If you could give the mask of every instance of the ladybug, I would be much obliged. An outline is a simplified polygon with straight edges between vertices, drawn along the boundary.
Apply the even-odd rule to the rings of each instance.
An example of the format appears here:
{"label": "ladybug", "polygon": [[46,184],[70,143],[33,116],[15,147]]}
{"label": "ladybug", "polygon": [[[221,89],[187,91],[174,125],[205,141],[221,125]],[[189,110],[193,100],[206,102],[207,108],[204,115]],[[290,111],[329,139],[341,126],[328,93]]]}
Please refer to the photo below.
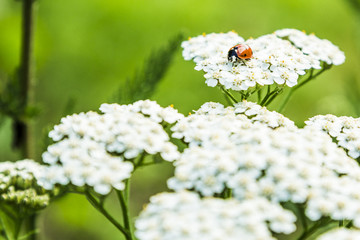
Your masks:
{"label": "ladybug", "polygon": [[253,53],[251,48],[248,45],[244,44],[238,44],[234,46],[228,51],[228,59],[230,62],[234,62],[238,60],[248,60],[253,57]]}

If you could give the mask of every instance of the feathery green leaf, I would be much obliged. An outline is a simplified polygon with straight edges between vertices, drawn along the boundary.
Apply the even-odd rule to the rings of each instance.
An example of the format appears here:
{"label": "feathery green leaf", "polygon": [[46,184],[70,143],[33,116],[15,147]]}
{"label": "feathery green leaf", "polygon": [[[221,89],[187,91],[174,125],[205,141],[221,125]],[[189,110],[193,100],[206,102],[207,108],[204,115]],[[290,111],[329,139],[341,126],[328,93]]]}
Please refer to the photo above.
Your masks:
{"label": "feathery green leaf", "polygon": [[173,58],[178,49],[183,38],[183,34],[178,34],[170,40],[168,44],[165,47],[152,51],[149,57],[146,59],[142,69],[136,71],[132,77],[121,83],[113,98],[115,102],[124,104],[133,102],[142,99],[146,99],[150,97],[155,91],[158,84],[162,79],[166,73],[170,66]]}

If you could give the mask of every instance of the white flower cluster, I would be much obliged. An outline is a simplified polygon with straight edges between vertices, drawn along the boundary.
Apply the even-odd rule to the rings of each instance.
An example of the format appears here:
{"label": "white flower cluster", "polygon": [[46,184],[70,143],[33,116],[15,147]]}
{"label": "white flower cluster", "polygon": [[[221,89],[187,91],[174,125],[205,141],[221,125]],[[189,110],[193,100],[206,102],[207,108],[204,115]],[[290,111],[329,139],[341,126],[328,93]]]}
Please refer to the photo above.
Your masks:
{"label": "white flower cluster", "polygon": [[274,32],[279,37],[287,39],[293,43],[296,47],[300,48],[302,52],[308,55],[312,58],[318,59],[319,60],[325,62],[330,65],[339,65],[345,62],[345,56],[343,52],[336,46],[329,41],[325,39],[321,39],[317,37],[313,34],[308,35],[302,31],[295,29],[282,29]]}
{"label": "white flower cluster", "polygon": [[[123,106],[115,104],[108,105],[102,105],[101,109],[106,113],[100,114],[94,112],[90,112],[71,115],[61,119],[61,124],[55,126],[49,135],[55,142],[67,138],[88,138],[105,145],[105,149],[109,152],[123,155],[127,159],[131,159],[135,158],[144,151],[149,154],[155,154],[160,153],[164,160],[171,161],[177,158],[179,154],[176,146],[169,141],[169,137],[163,128],[158,122],[167,121],[172,123],[182,116],[172,109],[161,109],[152,113],[151,110],[157,108],[156,103],[147,102],[143,101],[147,104],[135,103],[128,106]],[[148,109],[144,105],[152,106]],[[144,114],[149,115],[150,118],[145,116]],[[163,115],[158,114],[162,111]]]}
{"label": "white flower cluster", "polygon": [[[218,33],[205,34],[195,37],[191,38],[190,37],[188,41],[184,41],[181,46],[183,47],[183,56],[185,60],[193,60],[194,62],[200,64],[194,69],[201,70],[207,67],[211,68],[215,62],[220,60],[218,56],[220,53],[225,54],[225,57],[227,57],[227,53],[230,48],[231,47],[238,43],[244,42],[244,39],[234,32],[229,32],[216,34]],[[210,65],[206,65],[207,62]]]}
{"label": "white flower cluster", "polygon": [[263,107],[255,103],[246,101],[244,99],[244,101],[237,103],[234,105],[235,109],[235,113],[242,113],[249,117],[251,119],[252,123],[256,123],[257,122],[267,125],[267,126],[275,129],[276,128],[281,127],[292,128],[296,128],[294,122],[289,119],[285,117],[281,114],[275,111],[270,111],[265,107]]}
{"label": "white flower cluster", "polygon": [[360,186],[360,169],[356,162],[347,156],[343,150],[337,147],[326,134],[316,129],[310,128],[302,129],[281,127],[273,129],[265,124],[255,123],[243,115],[236,115],[227,110],[227,114],[193,114],[180,121],[172,128],[174,132],[173,136],[188,142],[190,147],[185,150],[180,159],[174,162],[176,175],[168,180],[168,187],[176,191],[187,189],[192,189],[204,196],[211,196],[222,193],[226,188],[230,188],[235,198],[242,200],[255,198],[261,196],[278,203],[289,202],[305,204],[305,213],[309,219],[315,221],[324,216],[328,216],[335,220],[346,219],[353,219],[356,226],[360,226],[360,195],[356,193]]}
{"label": "white flower cluster", "polygon": [[42,166],[34,161],[29,159],[24,159],[26,160],[21,160],[14,162],[1,162],[0,165],[0,177],[1,182],[0,185],[0,189],[5,189],[11,182],[11,178],[14,177],[20,177],[24,180],[27,181],[25,180],[31,181],[42,172]]}
{"label": "white flower cluster", "polygon": [[[314,49],[317,45],[322,44],[320,51],[324,51],[326,56],[335,61],[327,64],[341,64],[340,55],[345,58],[342,52],[338,49],[332,57],[330,54],[336,47],[325,40],[318,40],[315,45],[308,48],[304,45],[309,43],[303,41],[305,52],[295,46],[289,41],[277,36],[280,34],[284,35],[286,32],[277,31],[276,33],[265,35],[258,38],[245,41],[234,32],[222,33],[217,34],[213,33],[206,35],[202,35],[192,38],[182,43],[183,51],[183,56],[185,60],[193,60],[196,64],[195,70],[202,70],[205,72],[206,84],[212,87],[219,85],[223,86],[227,89],[231,89],[237,91],[246,90],[257,85],[261,86],[274,84],[285,85],[292,87],[297,84],[299,75],[304,75],[308,69],[321,69],[320,61],[325,61],[323,56],[319,56]],[[253,57],[249,60],[230,63],[227,58],[228,52],[230,48],[239,43],[246,44],[250,46],[253,52]]]}
{"label": "white flower cluster", "polygon": [[61,119],[61,123],[55,126],[49,135],[56,143],[48,147],[47,151],[43,153],[43,161],[50,165],[47,172],[41,182],[45,189],[52,189],[56,184],[65,185],[70,184],[81,187],[90,186],[99,194],[106,195],[113,189],[124,190],[124,180],[130,177],[134,167],[130,161],[145,153],[152,155],[159,154],[164,160],[172,161],[180,156],[176,146],[170,142],[168,135],[159,122],[173,123],[182,116],[171,108],[163,109],[153,102],[149,101],[140,101],[128,106],[122,106],[115,104],[103,104],[101,108],[104,114],[99,114],[95,112],[90,112],[71,115]]}
{"label": "white flower cluster", "polygon": [[[217,138],[220,142],[224,138],[229,137],[234,131],[252,124],[259,124],[267,126],[273,129],[281,127],[285,127],[291,129],[296,129],[295,123],[281,114],[274,111],[270,111],[263,107],[255,103],[246,101],[242,101],[234,105],[234,107],[230,106],[225,108],[222,104],[213,102],[208,102],[203,105],[191,115],[178,121],[178,123],[170,129],[173,131],[173,137],[181,139],[184,138],[184,141],[192,145],[196,145],[203,144],[209,140],[213,143]],[[220,116],[224,116],[224,118],[218,117]],[[213,129],[210,132],[209,129]]]}
{"label": "white flower cluster", "polygon": [[127,112],[135,112],[143,114],[145,116],[147,116],[154,121],[160,123],[164,122],[169,124],[173,124],[178,120],[184,117],[184,116],[171,106],[163,108],[158,104],[154,101],[148,100],[140,100],[129,105],[109,104],[101,104],[100,111],[104,113]]}
{"label": "white flower cluster", "polygon": [[342,228],[340,228],[338,229],[332,230],[323,234],[319,237],[318,236],[317,240],[356,240],[360,239],[360,231],[358,230]]}
{"label": "white flower cluster", "polygon": [[250,201],[225,200],[217,198],[208,198],[200,199],[196,193],[183,191],[176,193],[161,193],[150,198],[150,202],[141,213],[135,224],[136,228],[135,236],[140,240],[218,240],[223,239],[234,240],[238,240],[240,235],[242,239],[253,240],[263,239],[266,240],[275,240],[269,229],[276,233],[292,233],[295,229],[295,216],[289,211],[283,209],[277,205],[271,203],[265,199],[254,199]]}
{"label": "white flower cluster", "polygon": [[339,117],[329,114],[325,115],[318,115],[311,118],[305,122],[307,126],[311,126],[324,131],[329,134],[332,138],[336,139],[337,144],[346,150],[348,155],[353,158],[356,159],[360,157],[360,118],[355,118],[344,116]]}
{"label": "white flower cluster", "polygon": [[41,165],[30,159],[27,159],[14,162],[0,162],[0,204],[9,203],[13,203],[36,209],[42,208],[48,205],[50,198],[49,194],[45,192],[45,190],[40,187],[37,181],[44,173],[44,166]]}
{"label": "white flower cluster", "polygon": [[39,183],[46,189],[53,189],[56,184],[65,185],[72,184],[79,187],[88,186],[92,187],[97,193],[104,195],[108,194],[112,188],[123,190],[125,187],[123,181],[129,178],[133,169],[133,164],[130,162],[125,162],[121,156],[113,156],[106,152],[104,144],[87,138],[83,139],[74,137],[67,139],[65,139],[48,147],[48,149],[43,155],[43,162],[50,164],[43,176],[39,179]]}

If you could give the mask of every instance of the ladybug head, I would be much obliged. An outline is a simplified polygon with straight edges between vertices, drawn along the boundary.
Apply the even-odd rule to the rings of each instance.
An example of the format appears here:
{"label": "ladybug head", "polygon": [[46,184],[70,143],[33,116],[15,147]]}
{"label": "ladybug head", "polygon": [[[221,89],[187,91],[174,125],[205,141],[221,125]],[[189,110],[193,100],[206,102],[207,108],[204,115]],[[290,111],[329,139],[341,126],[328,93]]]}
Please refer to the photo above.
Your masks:
{"label": "ladybug head", "polygon": [[238,57],[237,52],[237,47],[234,47],[230,49],[228,53],[228,60],[229,62],[233,62],[237,61]]}

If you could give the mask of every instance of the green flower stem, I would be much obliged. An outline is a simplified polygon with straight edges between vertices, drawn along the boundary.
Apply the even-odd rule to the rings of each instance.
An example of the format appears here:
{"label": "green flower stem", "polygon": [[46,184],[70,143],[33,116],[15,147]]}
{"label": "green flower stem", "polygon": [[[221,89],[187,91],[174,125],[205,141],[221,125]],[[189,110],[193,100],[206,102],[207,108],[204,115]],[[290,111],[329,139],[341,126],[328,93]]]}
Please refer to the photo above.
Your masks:
{"label": "green flower stem", "polygon": [[22,221],[21,220],[17,220],[17,223],[16,221],[14,229],[9,229],[8,226],[7,228],[3,222],[2,225],[4,229],[5,235],[7,240],[17,240],[19,239],[19,235],[22,223]]}
{"label": "green flower stem", "polygon": [[95,197],[90,193],[89,192],[85,192],[86,197],[91,204],[111,222],[118,230],[122,232],[126,239],[128,240],[132,239],[131,236],[130,232],[119,223],[107,212],[99,200],[98,202]]}
{"label": "green flower stem", "polygon": [[[32,79],[33,42],[34,16],[35,10],[34,6],[35,0],[22,0],[22,29],[21,50],[19,72],[19,96],[15,96],[21,99],[22,108],[24,112],[21,114],[24,116],[16,116],[13,123],[13,146],[21,151],[22,158],[32,158],[33,152],[31,145],[33,142],[30,130],[29,124],[26,119],[26,110],[32,100],[31,99],[33,94]],[[28,236],[28,240],[35,240],[37,236],[36,233],[36,222],[37,214],[35,213],[27,218],[25,222],[26,233],[34,233]]]}
{"label": "green flower stem", "polygon": [[255,88],[256,89],[250,90],[252,89],[244,90],[239,91],[239,92],[241,96],[241,100],[247,100],[251,96],[262,89],[261,88],[258,84]]}
{"label": "green flower stem", "polygon": [[260,103],[261,101],[261,94],[262,96],[261,92],[262,94],[261,88],[257,93],[257,102]]}
{"label": "green flower stem", "polygon": [[325,71],[331,68],[332,65],[327,65],[325,62],[323,65],[323,69],[320,70],[320,71],[313,75],[313,71],[310,72],[310,74],[309,78],[308,78],[299,84],[294,86],[294,89],[298,89],[299,88],[311,80],[314,79]]}
{"label": "green flower stem", "polygon": [[343,227],[344,225],[344,220],[339,220],[339,227]]}
{"label": "green flower stem", "polygon": [[0,215],[0,220],[4,233],[5,236],[7,240],[17,240],[21,228],[22,222],[22,218],[17,213],[13,211],[8,207],[1,204],[0,205],[0,211],[1,211]]}
{"label": "green flower stem", "polygon": [[325,71],[331,68],[332,65],[327,65],[325,62],[323,65],[323,69],[322,69],[318,72],[315,74],[313,74],[314,70],[313,68],[312,70],[311,68],[309,77],[297,85],[291,88],[288,94],[279,108],[278,112],[281,113],[284,109],[286,105],[290,99],[295,90],[299,89],[301,87],[307,83],[311,80],[314,79]]}
{"label": "green flower stem", "polygon": [[[32,75],[33,35],[34,0],[22,0],[22,28],[21,51],[19,71],[19,96],[15,96],[20,98],[22,106],[25,112],[32,96],[32,82],[31,84]],[[21,151],[22,158],[31,158],[31,150],[30,146],[31,142],[28,123],[27,123],[23,116],[15,116],[13,126],[14,133],[13,138],[13,146]]]}
{"label": "green flower stem", "polygon": [[264,97],[260,104],[261,106],[265,106],[265,105],[269,98],[275,94],[278,94],[279,89],[277,86],[274,90],[270,91],[270,85],[268,85],[268,88],[266,96]]}
{"label": "green flower stem", "polygon": [[36,228],[36,225],[37,213],[34,213],[30,215],[25,222],[26,234],[27,235],[29,240],[35,240],[38,232]]}
{"label": "green flower stem", "polygon": [[230,98],[233,103],[233,104],[238,103],[237,99],[227,90],[222,86],[220,87],[223,92]]}
{"label": "green flower stem", "polygon": [[141,166],[142,166],[144,161],[145,157],[147,154],[144,150],[140,157],[138,161],[137,160],[137,164],[134,160],[134,168],[136,169]]}
{"label": "green flower stem", "polygon": [[299,209],[298,210],[300,216],[300,220],[304,230],[304,232],[307,232],[308,230],[308,225],[304,210],[305,210],[304,207],[302,207]]}
{"label": "green flower stem", "polygon": [[276,89],[274,90],[275,92],[276,93],[273,93],[271,97],[265,102],[263,106],[267,106],[280,94],[283,90],[283,88],[281,88],[279,89],[276,90],[278,91],[275,91]]}
{"label": "green flower stem", "polygon": [[270,93],[270,89],[271,91],[270,87],[271,88],[269,84],[267,87],[267,91],[265,96],[262,101],[259,100],[258,104],[262,105],[263,102],[266,101]]}
{"label": "green flower stem", "polygon": [[130,187],[130,182],[128,179],[125,184],[125,190],[123,191],[116,191],[120,204],[122,211],[123,216],[124,226],[129,232],[129,237],[125,238],[128,240],[132,240],[135,239],[135,238],[133,234],[131,223],[129,208],[129,199],[130,195],[129,191]]}
{"label": "green flower stem", "polygon": [[312,226],[312,227],[302,233],[302,235],[296,240],[301,240],[310,239],[307,237],[309,237],[317,231],[317,230],[331,222],[331,219],[322,219],[318,221]]}
{"label": "green flower stem", "polygon": [[349,221],[345,226],[347,228],[351,228],[353,225],[353,221]]}
{"label": "green flower stem", "polygon": [[223,94],[228,104],[229,105],[233,105],[233,102],[231,98],[230,100],[230,98],[224,91]]}
{"label": "green flower stem", "polygon": [[225,199],[231,199],[232,197],[232,189],[228,188],[225,188],[224,193],[223,191],[223,196],[221,196]]}

